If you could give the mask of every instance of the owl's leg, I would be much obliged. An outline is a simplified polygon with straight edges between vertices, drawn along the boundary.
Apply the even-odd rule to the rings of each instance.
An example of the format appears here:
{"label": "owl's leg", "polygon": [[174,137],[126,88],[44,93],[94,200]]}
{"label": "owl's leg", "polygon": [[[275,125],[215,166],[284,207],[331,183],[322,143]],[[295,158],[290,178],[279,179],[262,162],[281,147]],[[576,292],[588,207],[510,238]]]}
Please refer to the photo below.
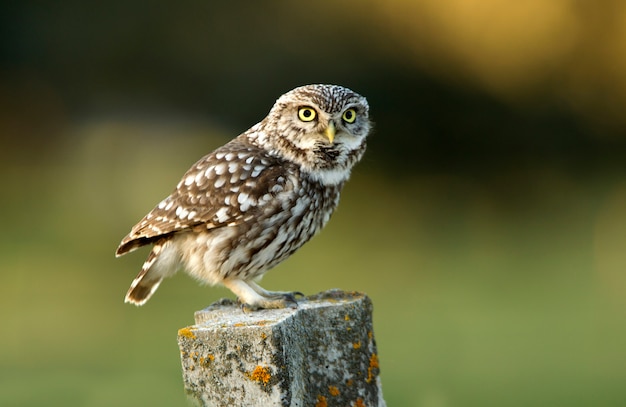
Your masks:
{"label": "owl's leg", "polygon": [[262,296],[269,298],[291,298],[295,303],[295,297],[304,297],[303,293],[296,291],[291,292],[275,291],[270,291],[263,289],[260,285],[253,281],[248,281],[248,283],[252,289]]}
{"label": "owl's leg", "polygon": [[[297,303],[293,293],[275,293],[267,291],[261,288],[253,282],[236,279],[229,279],[222,282],[222,284],[233,292],[239,299],[243,306],[244,311],[252,310],[265,309],[290,308],[297,308]],[[261,292],[257,292],[257,288],[261,290]]]}

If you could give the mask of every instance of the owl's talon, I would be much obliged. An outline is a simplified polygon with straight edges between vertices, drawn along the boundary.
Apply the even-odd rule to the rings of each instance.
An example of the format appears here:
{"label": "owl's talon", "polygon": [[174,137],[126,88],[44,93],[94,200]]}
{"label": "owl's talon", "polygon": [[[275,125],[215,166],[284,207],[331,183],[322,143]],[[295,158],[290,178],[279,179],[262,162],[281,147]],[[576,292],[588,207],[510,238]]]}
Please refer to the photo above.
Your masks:
{"label": "owl's talon", "polygon": [[240,297],[238,300],[241,305],[241,308],[244,313],[248,313],[262,309],[285,309],[283,308],[296,309],[298,306],[297,296],[303,296],[303,294],[299,292],[270,292],[268,291],[266,296],[256,298],[251,302],[244,302]]}
{"label": "owl's talon", "polygon": [[247,314],[248,313],[255,311],[259,309],[258,307],[254,307],[248,304],[242,303],[241,303],[240,307],[242,312]]}
{"label": "owl's talon", "polygon": [[297,302],[296,295],[299,293],[294,292],[292,293],[284,293],[283,296],[283,300],[285,304],[285,307],[290,308],[297,308]]}

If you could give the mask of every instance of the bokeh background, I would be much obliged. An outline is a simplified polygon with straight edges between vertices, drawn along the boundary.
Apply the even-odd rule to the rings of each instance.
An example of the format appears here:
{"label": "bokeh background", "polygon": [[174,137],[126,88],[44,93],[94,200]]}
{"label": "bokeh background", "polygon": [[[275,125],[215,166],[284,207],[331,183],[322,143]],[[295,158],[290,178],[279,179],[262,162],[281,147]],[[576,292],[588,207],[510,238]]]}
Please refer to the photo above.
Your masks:
{"label": "bokeh background", "polygon": [[193,312],[230,293],[223,289],[202,287],[183,274],[165,283],[143,309],[123,304],[123,295],[147,254],[146,250],[115,260],[114,249],[133,224],[165,196],[194,161],[263,118],[277,96],[297,85],[320,82],[343,84],[368,97],[376,127],[366,157],[345,189],[340,207],[325,231],[264,279],[265,288],[313,293],[334,287],[365,291],[373,298],[384,394],[389,406],[624,406],[626,398],[626,4],[620,0],[581,1],[571,0],[408,0],[215,2],[207,1],[3,1],[0,12],[0,179],[2,183],[0,221],[0,406],[186,406],[176,341],[176,330],[193,322]]}

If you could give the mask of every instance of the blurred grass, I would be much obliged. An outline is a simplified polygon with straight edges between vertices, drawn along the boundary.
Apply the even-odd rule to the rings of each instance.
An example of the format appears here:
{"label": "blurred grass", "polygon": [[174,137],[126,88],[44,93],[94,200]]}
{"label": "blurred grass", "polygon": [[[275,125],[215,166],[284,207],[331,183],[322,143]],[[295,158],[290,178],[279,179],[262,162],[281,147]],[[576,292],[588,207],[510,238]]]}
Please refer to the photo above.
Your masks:
{"label": "blurred grass", "polygon": [[[626,303],[624,299],[626,230],[626,179],[619,169],[577,175],[556,167],[502,168],[483,174],[429,173],[403,176],[381,171],[371,159],[357,168],[343,195],[343,200],[327,229],[288,261],[269,273],[262,284],[268,289],[301,290],[309,294],[334,287],[367,292],[374,300],[376,336],[380,354],[384,395],[390,406],[526,406],[530,405],[619,406],[626,397]],[[7,160],[0,176],[5,187],[2,220],[5,232],[0,238],[0,312],[3,327],[0,339],[0,406],[71,405],[90,406],[185,405],[176,340],[177,329],[193,322],[193,312],[224,296],[233,296],[224,289],[203,287],[182,274],[164,283],[152,300],[142,309],[123,304],[123,295],[144,259],[146,251],[115,259],[113,253],[120,239],[141,216],[167,194],[192,162],[224,141],[223,137],[206,138],[213,130],[189,125],[155,126],[113,121],[86,123],[76,128],[64,147],[44,160]]]}

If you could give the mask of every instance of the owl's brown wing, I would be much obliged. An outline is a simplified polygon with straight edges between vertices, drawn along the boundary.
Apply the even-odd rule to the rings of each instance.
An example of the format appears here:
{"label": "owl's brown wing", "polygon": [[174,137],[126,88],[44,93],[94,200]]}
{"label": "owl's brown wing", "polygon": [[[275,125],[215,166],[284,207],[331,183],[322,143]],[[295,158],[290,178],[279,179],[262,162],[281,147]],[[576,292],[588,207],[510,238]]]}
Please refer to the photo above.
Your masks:
{"label": "owl's brown wing", "polygon": [[257,147],[234,141],[226,145],[201,159],[189,169],[170,196],[161,201],[157,206],[132,228],[131,232],[122,240],[116,252],[119,256],[171,234],[197,227],[209,229],[240,224],[254,220],[261,213],[275,212],[281,209],[281,205],[275,196],[293,191],[294,184],[293,168],[283,162],[267,155]]}

